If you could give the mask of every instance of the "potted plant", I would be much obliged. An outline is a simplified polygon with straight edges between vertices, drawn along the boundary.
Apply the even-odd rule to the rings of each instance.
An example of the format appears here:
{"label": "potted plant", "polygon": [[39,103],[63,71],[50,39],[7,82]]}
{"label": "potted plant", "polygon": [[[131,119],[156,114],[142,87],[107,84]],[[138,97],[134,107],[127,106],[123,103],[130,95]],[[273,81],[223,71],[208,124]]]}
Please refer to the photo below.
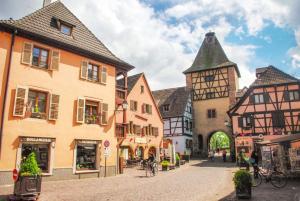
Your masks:
{"label": "potted plant", "polygon": [[180,167],[180,157],[178,153],[177,152],[175,157],[176,161],[176,167]]}
{"label": "potted plant", "polygon": [[30,196],[37,196],[40,194],[41,190],[41,172],[40,168],[39,168],[36,160],[36,156],[34,152],[32,152],[22,161],[20,169],[18,178],[15,182],[14,187],[14,195],[21,198],[23,197]]}
{"label": "potted plant", "polygon": [[234,181],[236,192],[236,196],[239,198],[244,198],[246,199],[251,198],[251,175],[248,171],[244,170],[238,170],[234,175],[233,181]]}
{"label": "potted plant", "polygon": [[170,164],[169,161],[165,160],[161,162],[162,167],[162,171],[167,171]]}

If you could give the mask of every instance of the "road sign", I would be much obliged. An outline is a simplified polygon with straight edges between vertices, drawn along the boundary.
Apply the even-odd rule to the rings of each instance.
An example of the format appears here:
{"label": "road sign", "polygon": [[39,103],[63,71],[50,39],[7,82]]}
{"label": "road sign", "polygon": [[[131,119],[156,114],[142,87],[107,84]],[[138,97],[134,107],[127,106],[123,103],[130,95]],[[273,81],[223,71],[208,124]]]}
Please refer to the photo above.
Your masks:
{"label": "road sign", "polygon": [[104,156],[106,157],[110,156],[111,153],[110,148],[106,147],[104,149]]}
{"label": "road sign", "polygon": [[110,142],[107,140],[105,140],[104,143],[104,147],[109,147],[110,146]]}
{"label": "road sign", "polygon": [[18,173],[17,169],[14,169],[13,172],[13,180],[16,182],[18,178]]}

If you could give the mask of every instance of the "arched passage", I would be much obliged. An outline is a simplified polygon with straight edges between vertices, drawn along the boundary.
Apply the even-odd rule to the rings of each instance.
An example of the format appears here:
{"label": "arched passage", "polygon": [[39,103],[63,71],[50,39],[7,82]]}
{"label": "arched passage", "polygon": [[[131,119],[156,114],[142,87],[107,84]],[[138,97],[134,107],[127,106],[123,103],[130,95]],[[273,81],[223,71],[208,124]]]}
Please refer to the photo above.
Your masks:
{"label": "arched passage", "polygon": [[222,131],[215,131],[210,134],[208,138],[208,150],[212,150],[216,152],[220,152],[224,150],[229,154],[231,149],[231,141],[232,141],[229,135],[226,133]]}

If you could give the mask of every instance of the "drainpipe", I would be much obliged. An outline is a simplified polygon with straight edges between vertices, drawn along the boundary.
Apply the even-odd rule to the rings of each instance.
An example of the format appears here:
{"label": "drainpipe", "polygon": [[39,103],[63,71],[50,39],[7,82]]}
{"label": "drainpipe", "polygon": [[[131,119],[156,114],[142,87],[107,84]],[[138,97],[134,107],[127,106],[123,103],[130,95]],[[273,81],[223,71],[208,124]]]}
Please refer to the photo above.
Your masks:
{"label": "drainpipe", "polygon": [[1,159],[2,147],[2,143],[3,131],[4,121],[6,105],[6,100],[7,96],[8,86],[10,75],[10,70],[11,66],[12,58],[13,49],[15,40],[15,35],[17,34],[17,30],[14,30],[11,34],[11,41],[9,57],[9,61],[7,69],[6,79],[5,83],[5,87],[3,99],[2,111],[1,116],[0,133],[0,157]]}

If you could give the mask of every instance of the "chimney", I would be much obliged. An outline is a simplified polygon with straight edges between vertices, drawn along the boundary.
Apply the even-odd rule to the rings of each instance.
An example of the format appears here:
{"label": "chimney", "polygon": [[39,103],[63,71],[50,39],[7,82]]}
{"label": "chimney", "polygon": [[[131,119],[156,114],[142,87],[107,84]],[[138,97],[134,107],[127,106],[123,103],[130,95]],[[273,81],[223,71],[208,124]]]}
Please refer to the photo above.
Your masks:
{"label": "chimney", "polygon": [[49,5],[50,3],[51,5],[51,0],[44,0],[43,3],[43,7],[45,7]]}

